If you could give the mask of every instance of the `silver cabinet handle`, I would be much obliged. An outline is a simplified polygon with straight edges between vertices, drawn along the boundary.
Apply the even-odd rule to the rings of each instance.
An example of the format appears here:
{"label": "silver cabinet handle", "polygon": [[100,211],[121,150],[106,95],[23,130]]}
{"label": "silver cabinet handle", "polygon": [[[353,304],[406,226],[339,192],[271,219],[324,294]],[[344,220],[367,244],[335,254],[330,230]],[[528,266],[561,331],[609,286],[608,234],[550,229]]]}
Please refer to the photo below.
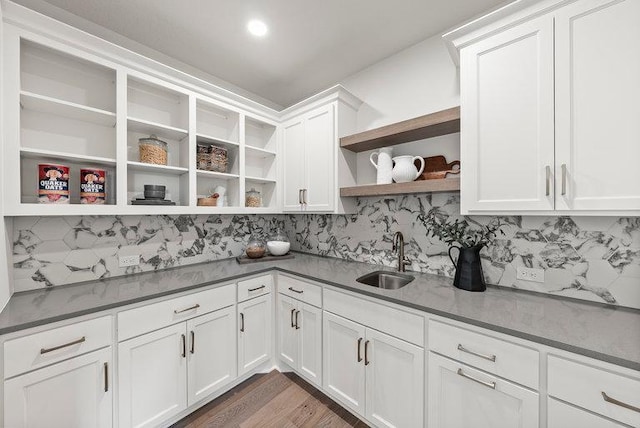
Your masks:
{"label": "silver cabinet handle", "polygon": [[363,339],[364,338],[358,338],[357,343],[357,362],[362,362],[361,351],[361,343]]}
{"label": "silver cabinet handle", "polygon": [[40,353],[41,355],[44,354],[58,350],[63,348],[68,347],[85,342],[86,341],[86,337],[84,335],[83,337],[65,344],[57,346],[50,348],[41,348]]}
{"label": "silver cabinet handle", "polygon": [[368,365],[369,365],[370,361],[368,358],[368,346],[370,342],[371,341],[367,340],[364,345],[364,362],[365,366]]}
{"label": "silver cabinet handle", "polygon": [[248,289],[248,292],[253,292],[266,288],[265,284],[260,286],[255,288],[252,288]]}
{"label": "silver cabinet handle", "polygon": [[601,393],[604,400],[609,403],[640,413],[640,408],[620,401],[610,397],[603,390]]}
{"label": "silver cabinet handle", "polygon": [[496,389],[496,383],[494,382],[487,382],[473,377],[463,372],[461,368],[457,370],[457,374],[463,377],[488,387],[492,389]]}
{"label": "silver cabinet handle", "polygon": [[561,166],[562,174],[562,184],[561,195],[566,195],[566,190],[567,172],[567,168],[566,164],[562,164]]}
{"label": "silver cabinet handle", "polygon": [[303,189],[303,204],[306,205],[307,205],[307,193],[308,189]]}
{"label": "silver cabinet handle", "polygon": [[289,287],[288,289],[293,292],[300,294],[301,294],[305,291],[301,290],[297,290],[292,287]]}
{"label": "silver cabinet handle", "polygon": [[183,333],[181,336],[182,344],[182,351],[181,356],[184,358],[186,358],[186,337]]}
{"label": "silver cabinet handle", "polygon": [[240,313],[241,323],[240,332],[244,332],[245,330],[244,314],[242,313]]}
{"label": "silver cabinet handle", "polygon": [[298,317],[300,313],[300,311],[296,311],[295,316],[295,328],[296,330],[300,329],[298,322]]}
{"label": "silver cabinet handle", "polygon": [[195,350],[195,333],[192,329],[192,331],[190,331],[191,341],[190,353],[193,354],[194,354]]}
{"label": "silver cabinet handle", "polygon": [[303,204],[302,197],[302,189],[299,189],[299,204],[301,205]]}
{"label": "silver cabinet handle", "polygon": [[296,309],[294,308],[295,309],[291,309],[290,320],[291,324],[291,328],[293,328],[295,327],[294,320],[294,316]]}
{"label": "silver cabinet handle", "polygon": [[462,344],[458,344],[457,349],[461,351],[481,358],[494,362],[496,361],[496,355],[488,355],[479,353],[466,349]]}
{"label": "silver cabinet handle", "polygon": [[550,194],[550,185],[551,169],[549,165],[547,165],[545,169],[546,171],[546,180],[545,178],[546,186],[546,196],[549,196]]}
{"label": "silver cabinet handle", "polygon": [[105,362],[103,366],[104,368],[104,392],[108,392],[109,388],[108,373],[108,362]]}
{"label": "silver cabinet handle", "polygon": [[174,310],[174,314],[177,314],[193,310],[197,309],[201,306],[198,304],[196,304],[192,306],[184,309],[178,310]]}

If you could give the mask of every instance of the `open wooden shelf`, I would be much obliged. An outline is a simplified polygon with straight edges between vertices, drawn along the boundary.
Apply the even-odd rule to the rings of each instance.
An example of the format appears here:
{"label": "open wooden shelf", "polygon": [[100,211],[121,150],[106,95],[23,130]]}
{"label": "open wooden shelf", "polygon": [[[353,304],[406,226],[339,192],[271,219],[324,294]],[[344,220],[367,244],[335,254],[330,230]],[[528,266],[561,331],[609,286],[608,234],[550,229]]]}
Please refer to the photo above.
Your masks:
{"label": "open wooden shelf", "polygon": [[460,191],[460,178],[451,178],[428,180],[424,180],[402,183],[364,185],[349,187],[344,187],[340,189],[340,196],[345,197],[372,196],[378,196],[402,194]]}
{"label": "open wooden shelf", "polygon": [[361,152],[405,143],[443,135],[455,133],[460,131],[460,106],[448,109],[411,119],[363,132],[340,138],[340,146],[354,152]]}

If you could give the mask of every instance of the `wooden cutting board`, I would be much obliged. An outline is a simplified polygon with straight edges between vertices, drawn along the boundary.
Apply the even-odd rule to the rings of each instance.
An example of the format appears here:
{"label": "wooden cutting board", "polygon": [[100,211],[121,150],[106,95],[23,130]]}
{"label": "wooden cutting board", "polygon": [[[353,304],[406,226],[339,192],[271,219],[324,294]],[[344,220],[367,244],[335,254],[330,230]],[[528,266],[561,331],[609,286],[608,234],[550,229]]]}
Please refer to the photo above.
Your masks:
{"label": "wooden cutting board", "polygon": [[[439,156],[424,157],[425,165],[424,171],[416,180],[444,179],[447,174],[459,174],[460,170],[460,161],[457,160],[447,163],[446,158],[441,155],[437,155]],[[418,169],[421,163],[416,160],[414,163]],[[455,166],[459,167],[454,169]]]}

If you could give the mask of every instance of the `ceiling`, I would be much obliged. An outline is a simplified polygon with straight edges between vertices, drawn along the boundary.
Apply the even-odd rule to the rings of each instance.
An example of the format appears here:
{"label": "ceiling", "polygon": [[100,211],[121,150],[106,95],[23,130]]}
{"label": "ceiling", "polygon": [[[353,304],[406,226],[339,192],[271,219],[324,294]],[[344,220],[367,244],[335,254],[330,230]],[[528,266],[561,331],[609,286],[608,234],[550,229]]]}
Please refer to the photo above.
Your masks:
{"label": "ceiling", "polygon": [[[501,4],[503,0],[193,0],[39,0],[46,3],[50,13],[56,7],[223,80],[280,106],[285,107],[337,83],[349,76],[401,50]],[[253,18],[262,19],[269,27],[269,34],[261,39],[247,34],[246,23]],[[33,8],[34,0],[16,0],[16,2]],[[55,18],[64,20],[65,15],[58,14]],[[96,28],[82,28],[95,33]]]}

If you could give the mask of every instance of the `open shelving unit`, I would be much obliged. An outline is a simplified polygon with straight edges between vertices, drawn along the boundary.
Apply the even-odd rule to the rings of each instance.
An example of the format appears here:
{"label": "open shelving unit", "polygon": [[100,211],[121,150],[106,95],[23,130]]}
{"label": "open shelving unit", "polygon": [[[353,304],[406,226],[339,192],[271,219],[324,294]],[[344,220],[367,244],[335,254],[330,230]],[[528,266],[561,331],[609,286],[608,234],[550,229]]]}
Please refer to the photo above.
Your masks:
{"label": "open shelving unit", "polygon": [[[277,166],[278,152],[278,125],[275,121],[207,96],[175,81],[166,81],[75,49],[64,50],[58,43],[21,33],[16,39],[14,60],[6,65],[6,80],[20,84],[10,86],[5,99],[15,99],[15,107],[7,117],[14,118],[3,132],[7,156],[3,162],[5,169],[19,163],[19,186],[7,187],[4,215],[74,215],[176,213],[274,213],[279,211]],[[70,204],[39,204],[37,165],[42,163],[56,163],[70,167]],[[80,168],[99,168],[106,171],[106,205],[80,205]],[[224,147],[228,155],[227,171],[221,172],[197,169],[197,145]],[[167,166],[140,162],[139,139],[153,136],[167,143]],[[132,200],[142,198],[145,184],[166,185],[166,198],[178,205],[133,205]],[[226,204],[215,207],[197,207],[197,197],[211,195],[220,185],[226,189]],[[252,188],[262,192],[263,206],[259,208],[245,207],[245,192]]]}
{"label": "open shelving unit", "polygon": [[[460,107],[455,107],[389,125],[340,138],[340,148],[355,153],[361,153],[367,151],[455,133],[460,132]],[[426,180],[419,180],[405,183],[379,184],[363,184],[340,188],[340,196],[345,197],[354,197],[377,196],[419,193],[460,191],[460,180],[457,175],[449,178]]]}

